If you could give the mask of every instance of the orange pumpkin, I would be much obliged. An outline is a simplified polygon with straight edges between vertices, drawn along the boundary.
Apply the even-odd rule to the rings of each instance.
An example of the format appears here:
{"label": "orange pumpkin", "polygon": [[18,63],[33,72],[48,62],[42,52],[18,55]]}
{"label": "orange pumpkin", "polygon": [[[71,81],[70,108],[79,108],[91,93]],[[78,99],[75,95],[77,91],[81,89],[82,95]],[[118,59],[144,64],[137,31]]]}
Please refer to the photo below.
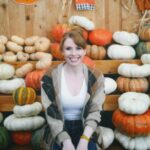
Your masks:
{"label": "orange pumpkin", "polygon": [[87,49],[86,55],[95,60],[103,60],[106,56],[106,49],[104,47],[95,45],[87,45],[86,51]]}
{"label": "orange pumpkin", "polygon": [[11,133],[11,137],[13,142],[14,143],[18,145],[26,145],[30,144],[32,136],[32,132],[30,131],[14,131]]}
{"label": "orange pumpkin", "polygon": [[113,114],[112,119],[112,121],[115,127],[122,133],[132,137],[138,136],[142,136],[150,134],[150,108],[146,113],[139,115],[129,115],[123,112],[118,109],[116,109]]}
{"label": "orange pumpkin", "polygon": [[119,77],[118,77],[116,81],[117,83],[117,87],[119,91],[123,93],[126,92],[132,91],[137,92],[147,92],[148,88],[149,88],[149,84],[147,79],[145,78],[128,78],[121,76]]}
{"label": "orange pumpkin", "polygon": [[41,82],[40,84],[42,78],[46,71],[47,70],[35,70],[31,72],[30,72],[26,75],[25,80],[26,86],[31,87],[36,90],[40,90],[41,86]]}
{"label": "orange pumpkin", "polygon": [[96,29],[90,32],[89,35],[89,41],[93,44],[100,46],[104,46],[110,44],[112,41],[112,32],[111,32],[108,30],[99,28],[97,29]]}
{"label": "orange pumpkin", "polygon": [[64,57],[61,51],[60,50],[60,44],[58,43],[51,43],[50,48],[50,52],[54,58],[55,58],[59,60],[64,60]]}
{"label": "orange pumpkin", "polygon": [[84,56],[83,61],[83,63],[92,68],[95,68],[95,64],[92,59],[87,56]]}
{"label": "orange pumpkin", "polygon": [[56,24],[52,29],[51,34],[52,38],[56,41],[54,42],[61,42],[61,40],[64,34],[65,33],[71,30],[72,29],[80,28],[83,32],[83,35],[86,41],[88,37],[88,35],[87,31],[78,26],[67,24]]}

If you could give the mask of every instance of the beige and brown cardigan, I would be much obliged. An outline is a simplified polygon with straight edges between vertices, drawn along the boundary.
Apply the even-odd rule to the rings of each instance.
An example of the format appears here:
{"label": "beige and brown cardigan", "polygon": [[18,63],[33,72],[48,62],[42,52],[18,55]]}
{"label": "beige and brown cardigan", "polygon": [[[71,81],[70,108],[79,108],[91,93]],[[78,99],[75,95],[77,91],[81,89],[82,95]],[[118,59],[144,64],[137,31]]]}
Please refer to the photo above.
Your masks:
{"label": "beige and brown cardigan", "polygon": [[[45,109],[45,113],[47,121],[48,126],[45,129],[44,140],[48,147],[47,149],[51,149],[50,147],[54,141],[60,144],[66,139],[71,138],[68,134],[64,129],[64,119],[62,107],[60,100],[60,94],[61,88],[60,90],[61,71],[63,66],[63,62],[61,65],[60,63],[57,67],[49,69],[47,72],[43,77],[41,82],[42,86],[41,87],[41,91],[42,103]],[[105,98],[104,87],[104,77],[102,73],[98,70],[94,69],[92,69],[83,64],[83,69],[85,77],[88,90],[85,101],[85,104],[82,113],[82,118],[83,126],[88,126],[92,127],[93,131],[96,131],[98,124],[101,120],[100,110],[101,111],[102,110],[102,106],[104,102]]]}

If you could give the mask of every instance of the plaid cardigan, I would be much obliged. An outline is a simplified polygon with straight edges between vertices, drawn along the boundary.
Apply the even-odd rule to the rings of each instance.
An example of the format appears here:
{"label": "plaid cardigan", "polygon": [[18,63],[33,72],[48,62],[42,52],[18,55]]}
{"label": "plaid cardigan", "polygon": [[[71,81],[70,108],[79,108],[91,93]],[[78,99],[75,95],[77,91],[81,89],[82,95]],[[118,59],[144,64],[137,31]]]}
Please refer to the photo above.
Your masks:
{"label": "plaid cardigan", "polygon": [[[60,94],[61,88],[60,90],[61,84],[61,73],[63,65],[63,63],[57,66],[57,67],[49,69],[45,75],[43,76],[41,84],[42,84],[41,89],[42,104],[43,104],[47,121],[48,126],[45,128],[45,132],[44,139],[46,143],[47,141],[48,147],[49,150],[51,146],[54,141],[60,144],[66,139],[69,139],[70,137],[66,131],[63,129],[65,129],[64,124],[64,120],[63,111],[60,99],[61,95]],[[83,126],[88,126],[92,127],[93,131],[96,131],[98,124],[101,120],[100,110],[101,111],[102,110],[102,106],[105,99],[104,86],[104,78],[103,74],[99,71],[95,69],[92,69],[83,64],[83,69],[87,86],[88,87],[88,91],[86,95],[84,109],[83,107],[82,114],[82,118]]]}

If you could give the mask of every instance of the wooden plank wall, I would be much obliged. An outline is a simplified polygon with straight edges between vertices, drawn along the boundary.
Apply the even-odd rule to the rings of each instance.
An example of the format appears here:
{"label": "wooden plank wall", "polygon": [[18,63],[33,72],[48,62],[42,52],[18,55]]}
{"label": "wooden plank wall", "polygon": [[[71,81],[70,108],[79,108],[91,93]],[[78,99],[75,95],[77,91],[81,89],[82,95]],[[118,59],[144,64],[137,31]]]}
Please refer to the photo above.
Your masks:
{"label": "wooden plank wall", "polygon": [[119,30],[123,30],[132,31],[133,27],[135,23],[141,16],[141,15],[136,6],[134,0],[96,0],[96,9],[93,11],[77,11],[75,7],[75,0],[38,0],[37,4],[31,5],[23,5],[17,4],[12,0],[0,0],[0,33],[5,35],[10,36],[14,34],[22,37],[26,37],[32,35],[41,35],[49,37],[50,30],[51,30],[54,24],[59,23],[66,23],[70,17],[70,16],[75,15],[81,15],[87,17],[94,22],[97,28],[100,27],[109,29],[113,32]]}

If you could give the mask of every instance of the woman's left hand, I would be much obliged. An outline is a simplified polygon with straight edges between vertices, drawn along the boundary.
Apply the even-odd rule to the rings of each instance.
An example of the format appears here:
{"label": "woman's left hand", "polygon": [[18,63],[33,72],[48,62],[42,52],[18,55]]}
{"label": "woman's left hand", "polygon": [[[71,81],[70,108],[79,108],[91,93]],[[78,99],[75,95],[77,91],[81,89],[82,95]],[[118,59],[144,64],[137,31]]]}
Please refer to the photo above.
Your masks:
{"label": "woman's left hand", "polygon": [[88,150],[88,141],[84,140],[85,139],[80,139],[80,140],[76,149],[77,150]]}

